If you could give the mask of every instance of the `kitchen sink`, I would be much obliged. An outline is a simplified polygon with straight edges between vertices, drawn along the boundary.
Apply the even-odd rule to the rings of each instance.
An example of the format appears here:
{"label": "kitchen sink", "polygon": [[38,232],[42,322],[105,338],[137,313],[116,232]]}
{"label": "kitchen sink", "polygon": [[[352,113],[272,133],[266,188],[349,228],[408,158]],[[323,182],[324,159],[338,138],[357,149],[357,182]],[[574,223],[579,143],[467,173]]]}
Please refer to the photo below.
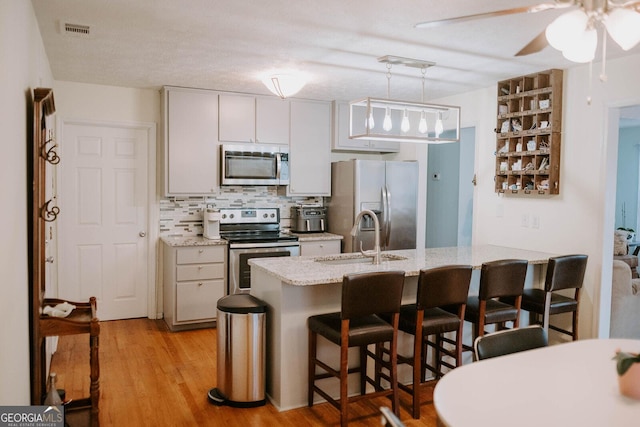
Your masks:
{"label": "kitchen sink", "polygon": [[[361,254],[351,254],[353,255],[332,256],[318,257],[313,260],[316,262],[332,265],[362,264],[373,264],[373,257],[366,257]],[[407,260],[409,258],[398,255],[381,253],[381,260],[382,262]]]}

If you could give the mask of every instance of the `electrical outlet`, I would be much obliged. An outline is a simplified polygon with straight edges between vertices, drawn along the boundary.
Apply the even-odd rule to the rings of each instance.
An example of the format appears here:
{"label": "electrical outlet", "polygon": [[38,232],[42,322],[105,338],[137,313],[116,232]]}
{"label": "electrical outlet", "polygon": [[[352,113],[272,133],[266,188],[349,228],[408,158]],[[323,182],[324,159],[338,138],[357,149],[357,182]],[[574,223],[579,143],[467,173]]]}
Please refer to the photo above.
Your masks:
{"label": "electrical outlet", "polygon": [[531,219],[531,225],[533,229],[539,229],[540,227],[540,219],[538,215],[533,215]]}
{"label": "electrical outlet", "polygon": [[528,228],[529,226],[529,215],[527,214],[523,214],[522,217],[521,222],[521,226],[525,228]]}

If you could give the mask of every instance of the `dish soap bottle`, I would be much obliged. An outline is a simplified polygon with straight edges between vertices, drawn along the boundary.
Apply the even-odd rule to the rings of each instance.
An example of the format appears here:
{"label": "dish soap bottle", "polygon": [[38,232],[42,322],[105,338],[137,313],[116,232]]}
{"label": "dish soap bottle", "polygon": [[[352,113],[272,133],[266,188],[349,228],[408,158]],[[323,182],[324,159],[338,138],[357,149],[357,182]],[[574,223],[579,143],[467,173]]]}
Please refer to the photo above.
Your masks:
{"label": "dish soap bottle", "polygon": [[62,400],[57,390],[56,385],[56,379],[57,377],[55,372],[51,372],[49,379],[49,386],[47,394],[44,401],[44,405],[49,406],[62,406]]}

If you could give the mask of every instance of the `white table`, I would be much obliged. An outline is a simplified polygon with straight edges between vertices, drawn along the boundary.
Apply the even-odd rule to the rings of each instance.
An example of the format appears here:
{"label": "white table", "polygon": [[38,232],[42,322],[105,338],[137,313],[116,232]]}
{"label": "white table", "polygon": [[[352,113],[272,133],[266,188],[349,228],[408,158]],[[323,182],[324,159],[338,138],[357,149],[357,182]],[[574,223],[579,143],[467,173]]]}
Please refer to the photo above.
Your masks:
{"label": "white table", "polygon": [[434,403],[440,421],[444,426],[457,427],[474,426],[546,426],[570,426],[593,427],[634,426],[640,425],[640,401],[625,397],[619,393],[615,363],[612,359],[617,349],[640,352],[640,340],[610,339],[597,340],[592,339],[572,342],[485,360],[457,368],[445,375],[438,383],[434,392]]}

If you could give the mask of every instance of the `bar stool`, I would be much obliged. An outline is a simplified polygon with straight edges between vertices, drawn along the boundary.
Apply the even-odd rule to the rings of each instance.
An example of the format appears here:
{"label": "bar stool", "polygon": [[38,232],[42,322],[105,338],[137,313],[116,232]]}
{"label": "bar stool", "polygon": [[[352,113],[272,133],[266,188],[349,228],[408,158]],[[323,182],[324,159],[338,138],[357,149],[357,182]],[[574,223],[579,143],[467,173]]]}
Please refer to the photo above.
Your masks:
{"label": "bar stool", "polygon": [[[465,315],[465,320],[473,323],[473,340],[485,334],[485,326],[491,324],[497,324],[498,329],[504,329],[506,322],[513,321],[513,327],[518,328],[522,297],[528,264],[527,260],[508,259],[483,263],[481,269],[479,295],[468,297]],[[472,350],[472,347],[464,345],[464,350]],[[504,298],[512,297],[511,304]]]}
{"label": "bar stool", "polygon": [[[461,365],[462,357],[462,333],[466,306],[472,271],[472,267],[468,265],[452,265],[420,271],[418,281],[416,303],[402,306],[400,310],[399,330],[414,336],[413,355],[408,357],[398,354],[398,364],[410,364],[413,368],[413,386],[398,383],[399,388],[411,394],[413,403],[412,415],[415,420],[420,418],[419,386],[424,380],[427,369],[436,375],[436,380],[442,376],[442,365],[451,369]],[[435,351],[435,366],[430,366],[427,362],[427,349],[430,345]],[[448,363],[442,359],[444,354],[454,359],[455,364]],[[448,338],[444,334],[450,332],[455,332],[455,339]],[[445,347],[445,343],[453,345],[453,349]],[[455,311],[455,314],[445,310],[442,307]],[[430,342],[429,337],[433,335],[435,339]]]}
{"label": "bar stool", "polygon": [[[530,323],[540,323],[548,334],[548,328],[572,336],[572,340],[578,340],[578,323],[580,291],[583,283],[587,262],[587,255],[578,254],[574,255],[567,255],[549,258],[545,283],[545,289],[524,289],[522,300],[522,309],[530,312]],[[549,324],[549,316],[558,314],[572,312],[572,329],[571,331]],[[574,289],[573,297],[561,295],[554,292],[564,289]]]}
{"label": "bar stool", "polygon": [[[309,339],[308,384],[308,405],[313,407],[313,397],[316,392],[339,410],[341,415],[341,426],[346,426],[348,422],[348,404],[363,399],[390,395],[392,399],[392,407],[395,414],[399,416],[399,403],[397,383],[397,348],[398,326],[404,279],[404,271],[383,271],[344,275],[343,277],[341,311],[308,317]],[[317,359],[316,353],[318,334],[340,347],[340,366],[337,370]],[[366,365],[369,356],[376,361],[376,375],[382,366],[389,371],[383,377],[391,383],[389,389],[381,389],[380,384],[367,375]],[[316,380],[335,376],[340,382],[340,399],[334,399],[316,384]],[[347,374],[360,372],[360,395],[347,397]],[[373,353],[367,349],[367,345],[374,344],[378,347],[386,342],[390,342],[390,360],[377,357],[380,353],[378,349]],[[348,351],[349,347],[359,347],[360,363],[358,367],[348,369]],[[391,315],[391,325],[377,315],[387,313]],[[366,383],[374,386],[374,392],[366,394]],[[316,373],[316,367],[322,368],[323,373]]]}

